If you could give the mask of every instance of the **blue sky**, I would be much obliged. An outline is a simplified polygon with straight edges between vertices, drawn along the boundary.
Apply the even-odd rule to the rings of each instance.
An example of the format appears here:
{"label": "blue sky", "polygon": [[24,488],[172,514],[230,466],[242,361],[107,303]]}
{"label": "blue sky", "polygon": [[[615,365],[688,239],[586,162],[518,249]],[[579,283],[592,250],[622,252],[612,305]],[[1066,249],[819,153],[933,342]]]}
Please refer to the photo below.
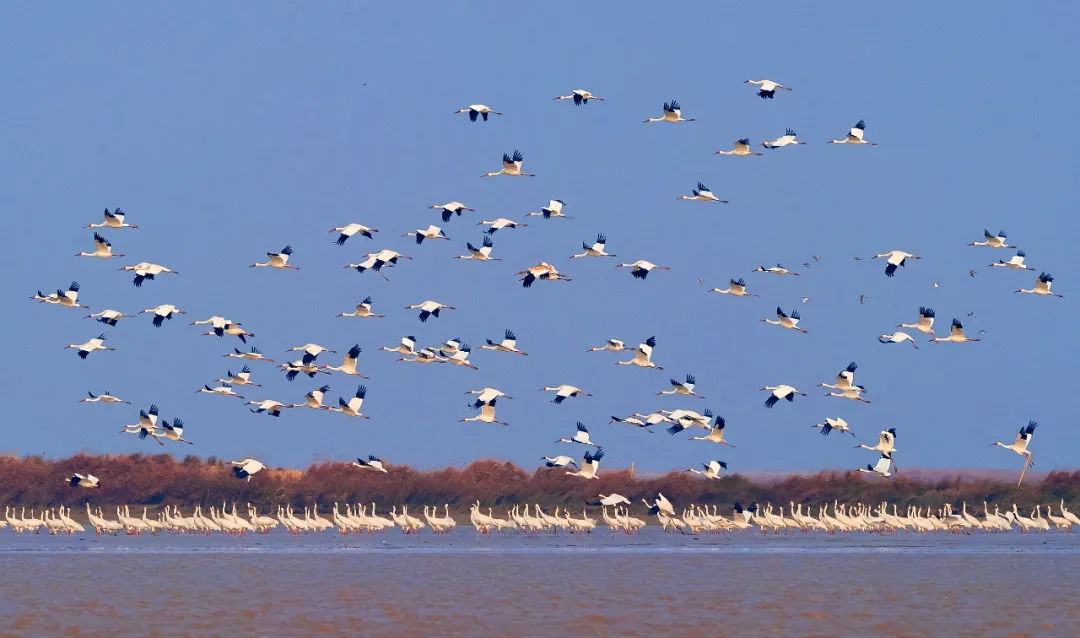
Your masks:
{"label": "blue sky", "polygon": [[[1073,468],[1080,438],[1067,402],[1078,347],[1068,332],[1080,289],[1065,237],[1077,236],[1077,155],[1068,125],[1080,92],[1060,68],[1075,56],[1076,8],[1066,3],[1036,7],[860,3],[779,3],[769,7],[685,1],[670,13],[649,5],[551,2],[525,8],[433,3],[422,10],[368,3],[327,3],[316,11],[280,1],[176,5],[105,2],[90,5],[4,4],[0,169],[7,217],[4,262],[7,416],[0,449],[22,453],[159,452],[158,446],[116,433],[150,403],[185,421],[194,446],[168,450],[293,465],[370,454],[417,467],[441,467],[493,456],[533,467],[541,455],[584,451],[555,441],[583,420],[608,453],[604,465],[663,472],[719,457],[735,471],[854,468],[874,459],[842,436],[818,437],[809,425],[842,415],[865,443],[881,428],[897,427],[900,468],[1019,468],[1020,458],[989,443],[1010,440],[1029,418],[1041,423],[1032,446],[1039,469]],[[242,321],[263,353],[281,362],[286,348],[314,341],[341,351],[360,343],[371,421],[300,409],[275,419],[249,414],[240,401],[193,393],[241,362],[220,358],[239,341],[204,337],[189,322],[214,314]],[[190,312],[155,330],[146,315],[105,331],[117,350],[80,359],[63,345],[82,342],[103,330],[79,311],[31,303],[27,296],[78,279],[91,309],[139,310],[170,302]],[[477,370],[397,363],[378,348],[411,333],[427,346],[458,336],[475,346],[512,328],[529,357],[474,351]],[[726,417],[733,449],[607,423],[610,416],[676,407],[709,408]],[[875,337],[916,318],[919,305],[933,306],[943,327],[956,315],[984,342],[881,346]],[[1007,230],[1035,268],[1051,271],[1064,299],[1014,295],[1038,274],[985,268],[1013,251],[966,247],[985,228]],[[451,259],[481,237],[480,219],[522,218],[555,197],[575,219],[539,221],[494,235],[496,264]],[[89,229],[105,207],[121,206],[142,230],[109,232],[120,260],[73,258],[93,246]],[[269,364],[253,363],[257,387],[239,390],[245,397],[295,402],[324,379],[289,382]],[[619,355],[583,352],[613,336],[634,344],[654,334],[662,372],[612,365]],[[464,390],[493,385],[516,397],[497,406],[510,428],[456,422],[469,415]],[[787,127],[809,144],[750,158],[713,156],[739,138],[774,139]],[[872,405],[827,398],[816,388],[853,359]],[[382,247],[415,257],[388,272],[391,281],[341,268]],[[575,280],[521,289],[513,273],[541,260],[554,262]],[[146,259],[181,272],[135,289],[119,266]],[[923,256],[889,280],[879,262],[852,260],[896,248]],[[479,179],[515,148],[536,178]],[[778,306],[800,309],[808,336],[759,323]],[[792,384],[811,395],[766,411],[760,386]],[[565,260],[601,231],[619,260]],[[703,400],[653,396],[685,373],[695,373]],[[459,308],[424,325],[402,307],[428,298]],[[246,268],[289,243],[300,272]],[[827,146],[862,117],[877,147]],[[327,229],[355,221],[381,230],[337,248]],[[671,266],[641,282],[613,266],[625,257]],[[539,387],[575,384],[596,395],[553,406]],[[642,125],[673,97],[695,123]],[[762,297],[742,300],[705,292],[741,276]],[[401,233],[439,223],[453,241],[415,245]],[[761,101],[744,79],[765,76],[795,89]],[[428,206],[451,199],[477,209],[444,225]],[[336,319],[369,294],[386,320]],[[676,201],[702,180],[729,205]],[[110,390],[136,406],[80,405],[87,391]],[[578,108],[553,96],[585,87],[607,101]],[[485,103],[506,115],[473,124],[455,109]],[[774,277],[749,271],[779,261],[802,277]],[[355,379],[330,377],[332,401],[355,391]]]}

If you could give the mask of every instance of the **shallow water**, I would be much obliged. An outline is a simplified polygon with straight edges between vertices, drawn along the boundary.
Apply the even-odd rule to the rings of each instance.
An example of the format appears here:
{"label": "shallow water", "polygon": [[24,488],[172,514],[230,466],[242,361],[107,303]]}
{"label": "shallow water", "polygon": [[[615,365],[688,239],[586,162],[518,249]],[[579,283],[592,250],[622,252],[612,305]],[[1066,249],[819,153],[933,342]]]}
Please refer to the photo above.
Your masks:
{"label": "shallow water", "polygon": [[0,535],[0,635],[43,636],[57,635],[274,636],[366,634],[504,636],[578,632],[587,635],[700,635],[703,628],[717,635],[841,636],[1080,636],[1080,535],[842,536],[680,536],[649,528],[641,535],[480,536],[466,528],[447,536],[386,534],[341,537],[330,533],[298,537],[282,533],[244,538],[164,535],[127,537]]}

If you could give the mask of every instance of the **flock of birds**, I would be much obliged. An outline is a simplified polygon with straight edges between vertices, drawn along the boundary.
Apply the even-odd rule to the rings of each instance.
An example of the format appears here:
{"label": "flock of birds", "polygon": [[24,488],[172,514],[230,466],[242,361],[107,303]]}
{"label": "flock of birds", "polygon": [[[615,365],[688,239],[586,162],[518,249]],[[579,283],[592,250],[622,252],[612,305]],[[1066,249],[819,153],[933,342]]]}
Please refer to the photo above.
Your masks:
{"label": "flock of birds", "polygon": [[[843,504],[833,501],[830,515],[828,502],[815,507],[792,503],[787,508],[753,503],[747,507],[736,501],[728,518],[718,512],[718,507],[692,504],[677,513],[674,505],[660,492],[652,503],[641,499],[662,530],[687,534],[756,531],[762,533],[826,532],[921,533],[986,531],[991,532],[1073,532],[1073,525],[1080,526],[1080,520],[1061,500],[1056,516],[1051,505],[1033,507],[1029,516],[1022,515],[1015,503],[1003,513],[996,504],[992,513],[987,502],[982,503],[982,516],[969,512],[965,501],[956,512],[949,503],[939,508],[908,506],[902,514],[895,504]],[[94,510],[86,503],[86,525],[72,518],[72,509],[61,506],[36,512],[6,506],[0,529],[8,527],[16,534],[45,532],[51,535],[84,533],[91,526],[97,535],[178,533],[244,535],[250,533],[269,533],[277,527],[295,535],[337,530],[341,535],[382,532],[395,528],[406,534],[415,534],[426,528],[437,534],[447,534],[459,525],[444,503],[441,516],[437,507],[424,505],[421,518],[409,514],[408,506],[392,507],[387,517],[376,514],[376,505],[346,504],[344,510],[335,502],[328,518],[320,516],[318,504],[303,508],[303,518],[295,516],[292,507],[278,506],[275,516],[260,515],[256,506],[246,503],[246,516],[238,515],[236,502],[230,508],[224,501],[220,508],[196,505],[190,516],[184,516],[176,506],[166,506],[151,519],[145,506],[140,516],[131,514],[131,506],[115,506],[115,518],[109,519],[101,508]],[[591,518],[584,507],[579,518],[567,508],[556,507],[550,515],[537,504],[513,505],[500,519],[489,506],[485,511],[478,501],[469,506],[469,522],[481,536],[497,532],[546,533],[590,533],[600,525],[628,534],[638,533],[649,523],[629,514],[630,499],[618,494],[609,494],[585,505],[601,507],[600,519]]]}
{"label": "flock of birds", "polygon": [[[324,383],[306,393],[302,402],[288,403],[269,398],[248,399],[236,391],[260,387],[250,365],[275,363],[247,342],[256,336],[240,322],[220,315],[190,322],[208,327],[207,336],[236,337],[244,345],[223,356],[240,360],[241,368],[197,389],[197,393],[245,400],[251,412],[279,418],[284,411],[302,407],[362,419],[370,418],[362,412],[367,395],[366,384],[327,406],[330,385]],[[701,428],[705,433],[690,439],[735,447],[725,437],[726,419],[707,410],[663,410],[612,417],[611,422],[651,431],[657,424],[674,436],[689,428]],[[320,364],[320,358],[337,351],[312,342],[290,348],[299,358],[277,364],[290,382],[302,374],[311,379],[337,374],[356,379],[368,379],[359,370],[360,344],[348,348],[338,365]],[[438,346],[423,347],[415,336],[407,335],[396,344],[378,349],[401,355],[398,361],[426,364],[446,364],[478,369],[470,358],[474,349],[461,339],[451,339]],[[585,446],[580,461],[572,455],[544,455],[543,460],[547,467],[565,468],[566,474],[587,479],[599,479],[599,466],[606,453],[580,421],[573,434],[554,443]],[[923,306],[916,322],[899,324],[894,332],[878,337],[882,344],[910,343],[917,350],[916,338],[908,330],[928,335],[930,343],[971,343],[981,339],[967,336],[960,319],[952,319],[947,337],[935,332],[935,311]],[[160,416],[157,404],[140,411],[138,421],[124,426],[120,432],[152,439],[163,447],[167,442],[189,444],[183,420],[175,416],[171,421]],[[76,256],[103,259],[121,257],[104,233],[140,228],[128,223],[124,211],[105,209],[103,221],[85,226],[93,230],[94,250]],[[684,524],[688,515],[726,529],[757,521],[783,520],[798,523],[806,517],[796,511],[775,517],[767,510],[744,509],[727,522],[693,506],[682,514]],[[662,370],[652,359],[658,341],[651,336],[635,346],[614,338],[588,351],[624,352],[633,356],[615,364]],[[108,308],[85,315],[112,329],[122,320],[148,313],[156,328],[187,312],[174,304],[163,304],[131,314]],[[467,252],[456,258],[482,262],[502,259],[493,255],[495,235],[499,230],[525,228],[528,224],[502,217],[477,223],[487,227],[480,245],[466,244]],[[876,453],[877,461],[858,470],[886,478],[895,475],[896,428],[880,431],[876,445],[856,446]],[[391,248],[367,253],[361,261],[344,266],[363,274],[370,271],[388,281],[387,272],[413,258]],[[496,404],[513,398],[497,388],[487,387],[466,392],[476,398],[471,404],[478,414],[460,421],[508,425],[496,417]],[[198,511],[188,518],[166,511],[156,520],[142,522],[148,525],[211,527],[203,520],[228,528],[222,523],[243,518],[211,507],[207,518]],[[833,391],[826,395],[868,404],[867,389],[855,382],[855,361],[836,374],[835,382],[818,384]],[[540,262],[517,272],[523,287],[529,288],[539,282],[572,281],[551,262]],[[39,290],[31,298],[41,304],[83,309],[80,284],[75,280],[67,288],[46,294]],[[180,275],[176,270],[145,260],[119,269],[134,274],[133,285],[138,289],[164,275]],[[372,241],[379,230],[354,221],[331,229],[339,247],[359,236]],[[287,245],[250,267],[298,271],[292,245]],[[480,350],[525,356],[514,330],[507,330],[499,338],[486,339]],[[524,154],[516,150],[503,155],[501,168],[481,176],[533,177],[523,169]],[[1024,472],[1031,464],[1030,442],[1037,423],[1031,422],[1024,426],[1011,444],[993,443],[1025,457]],[[776,308],[775,318],[761,318],[764,323],[807,335],[799,311]],[[872,256],[885,261],[884,274],[890,278],[920,256],[896,249]],[[769,409],[807,394],[788,384],[761,387],[768,394],[763,406]],[[67,345],[84,359],[92,354],[115,350],[104,331],[82,343]],[[595,240],[582,242],[582,252],[570,255],[569,259],[617,257],[608,251],[608,238],[600,233]],[[456,308],[432,299],[404,307],[416,311],[422,324]],[[683,379],[670,378],[670,387],[656,394],[700,398],[694,375],[686,375]],[[616,264],[643,282],[655,271],[667,271],[668,267],[641,259]],[[647,123],[692,123],[695,118],[684,118],[681,105],[673,100],[664,103],[662,115],[643,120]],[[450,240],[442,228],[433,224],[401,234],[421,246],[427,241]],[[540,389],[552,393],[554,404],[593,395],[574,385],[560,384]],[[266,467],[258,459],[248,458],[229,463],[236,478],[249,480]],[[875,146],[865,137],[866,122],[861,119],[843,136],[828,143]],[[713,288],[709,292],[735,297],[758,297],[743,278],[732,278],[727,289]],[[432,205],[444,223],[474,210],[459,201]],[[538,211],[526,215],[544,220],[567,218],[565,202],[554,199]],[[982,240],[969,244],[994,249],[1014,249],[1005,233],[985,231]],[[698,467],[686,470],[709,479],[720,478],[728,463],[711,458]],[[777,91],[792,91],[790,87],[766,79],[745,81],[758,87],[757,95],[763,99],[775,99]],[[1051,291],[1052,275],[1042,271],[1031,289],[1020,288],[1016,292],[1044,296],[1062,296]],[[835,431],[856,436],[843,418],[831,417],[814,426],[825,436]],[[732,150],[719,150],[716,154],[740,157],[760,156],[748,138],[737,139]],[[690,195],[681,195],[677,199],[711,203],[726,203],[700,182]],[[773,150],[804,144],[790,128],[784,134],[759,146]],[[341,317],[376,319],[372,297],[368,296]],[[989,266],[1018,270],[1035,270],[1025,263],[1026,254],[1022,250]],[[483,104],[474,104],[460,110],[474,122],[503,114]],[[579,88],[554,100],[571,100],[580,107],[605,99]],[[913,520],[886,513],[883,508],[857,507],[863,520]],[[71,487],[98,488],[101,482],[90,472],[77,473],[67,479]],[[131,403],[107,392],[90,393],[84,403]],[[352,464],[360,469],[386,472],[382,460],[371,455]],[[756,267],[755,273],[777,276],[800,276],[780,265]],[[367,514],[350,508],[342,515],[334,508],[333,521],[364,521]],[[295,521],[291,513],[279,512],[279,523],[292,530],[303,527],[280,519]],[[823,507],[814,527],[827,526]],[[533,519],[561,518],[548,516],[536,509]],[[65,521],[62,507],[51,521]],[[487,520],[477,509],[473,520]],[[835,520],[851,518],[835,511]],[[349,525],[350,529],[366,528],[367,524]],[[519,515],[530,516],[527,506]],[[660,512],[674,519],[674,512]]]}

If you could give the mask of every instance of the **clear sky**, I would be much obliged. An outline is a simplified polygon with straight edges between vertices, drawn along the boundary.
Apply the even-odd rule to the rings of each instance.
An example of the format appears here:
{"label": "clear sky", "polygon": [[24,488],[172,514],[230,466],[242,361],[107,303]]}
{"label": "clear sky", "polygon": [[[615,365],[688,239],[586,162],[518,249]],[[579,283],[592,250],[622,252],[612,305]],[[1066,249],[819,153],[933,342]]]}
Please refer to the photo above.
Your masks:
{"label": "clear sky", "polygon": [[[1074,328],[1080,279],[1070,241],[1077,236],[1078,158],[1072,122],[1080,92],[1067,69],[1077,57],[1074,4],[940,3],[680,3],[676,5],[548,2],[528,5],[245,2],[56,4],[23,2],[1,4],[0,184],[6,216],[4,261],[5,413],[0,450],[51,455],[161,450],[117,431],[151,403],[184,420],[194,445],[165,449],[293,466],[370,454],[417,467],[439,467],[494,456],[532,467],[543,454],[582,453],[580,446],[551,444],[583,420],[608,453],[604,465],[663,472],[719,457],[736,470],[850,469],[874,460],[847,436],[817,436],[810,424],[841,415],[866,444],[884,427],[897,427],[900,468],[1020,468],[1022,459],[989,443],[1010,440],[1030,418],[1041,422],[1032,444],[1038,469],[1075,468],[1080,435],[1069,400],[1076,381]],[[281,362],[288,347],[314,341],[342,352],[359,342],[371,421],[297,408],[276,419],[250,414],[241,401],[193,393],[243,362],[221,357],[240,341],[205,337],[188,322],[215,314],[242,321],[263,353]],[[458,336],[474,346],[513,328],[529,358],[475,350],[477,370],[398,363],[379,348],[411,333],[425,346]],[[610,416],[678,407],[709,408],[726,417],[733,449],[607,423]],[[131,312],[170,302],[189,312],[156,330],[146,315],[109,329],[72,310],[30,302],[29,295],[62,287],[79,279],[85,304]],[[933,306],[943,331],[955,315],[981,344],[880,345],[875,337],[916,318],[919,305]],[[257,387],[238,390],[249,398],[297,402],[318,383],[331,383],[330,403],[355,391],[356,380],[342,376],[289,382],[270,364],[252,363]],[[1035,273],[985,267],[1014,251],[967,247],[984,229],[1005,229],[1036,269],[1053,272],[1062,299],[1012,294],[1035,283]],[[451,259],[481,239],[480,219],[522,218],[555,197],[575,219],[541,221],[495,234],[495,264]],[[120,260],[79,259],[106,207],[120,206],[142,230],[108,232]],[[634,344],[653,334],[662,372],[612,365],[623,354],[583,352],[613,336]],[[495,386],[516,397],[497,406],[510,427],[456,422],[469,415],[464,390]],[[753,158],[713,156],[739,138],[774,139],[791,126],[808,145],[774,150]],[[819,387],[853,359],[872,405],[825,397]],[[383,247],[415,257],[388,271],[390,282],[341,267]],[[543,259],[574,279],[521,289],[513,273]],[[136,289],[118,268],[146,259],[180,271]],[[516,148],[537,178],[480,179]],[[923,256],[887,280],[881,261],[853,261],[895,248]],[[811,395],[766,411],[760,386],[791,383]],[[806,336],[759,323],[779,306],[801,310]],[[602,231],[620,260],[565,260]],[[685,373],[695,373],[704,400],[653,396]],[[246,267],[291,243],[299,273]],[[327,229],[356,220],[381,231],[337,247]],[[80,360],[66,346],[102,332],[117,349]],[[403,307],[428,298],[459,308],[425,324]],[[539,387],[575,384],[595,395],[553,406]],[[875,147],[828,146],[862,117]],[[694,123],[642,125],[674,97]],[[641,282],[613,265],[625,258],[671,266]],[[795,88],[765,102],[742,80],[764,76]],[[399,235],[433,222],[454,240],[416,245]],[[739,299],[705,292],[741,276],[761,298]],[[428,206],[452,199],[477,209],[444,225]],[[336,319],[369,294],[385,320]],[[701,180],[729,205],[676,201]],[[484,124],[452,112],[475,102],[506,113]],[[79,404],[87,391],[112,391],[136,406]],[[579,107],[552,97],[585,87],[607,101]],[[777,277],[749,272],[779,261],[802,277]]]}

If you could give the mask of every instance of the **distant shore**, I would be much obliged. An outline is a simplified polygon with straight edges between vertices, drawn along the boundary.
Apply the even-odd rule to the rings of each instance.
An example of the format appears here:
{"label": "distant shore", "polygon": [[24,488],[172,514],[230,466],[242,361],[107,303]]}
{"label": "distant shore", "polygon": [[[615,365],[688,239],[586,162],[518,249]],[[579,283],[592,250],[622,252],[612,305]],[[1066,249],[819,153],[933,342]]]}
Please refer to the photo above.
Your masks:
{"label": "distant shore", "polygon": [[[630,470],[604,469],[596,481],[567,476],[562,468],[523,469],[511,463],[485,459],[461,468],[417,471],[405,466],[390,466],[385,474],[338,462],[321,462],[302,470],[269,468],[247,481],[234,479],[225,460],[189,456],[179,461],[168,455],[77,455],[63,459],[48,459],[38,456],[0,456],[0,505],[36,508],[69,505],[191,506],[238,502],[255,504],[262,511],[273,511],[279,505],[377,503],[381,509],[403,504],[414,506],[448,504],[453,511],[464,511],[477,500],[484,507],[504,508],[526,503],[579,509],[602,494],[618,493],[629,498],[638,512],[646,508],[640,501],[662,493],[679,507],[697,503],[729,508],[737,501],[783,504],[862,503],[931,506],[964,502],[1032,505],[1042,503],[1080,503],[1080,471],[1028,472],[1021,487],[1015,484],[1019,472],[906,469],[890,480],[850,472],[827,471],[811,474],[733,473],[715,481],[680,472],[631,475]],[[74,472],[98,476],[100,489],[70,488],[66,479]]]}

